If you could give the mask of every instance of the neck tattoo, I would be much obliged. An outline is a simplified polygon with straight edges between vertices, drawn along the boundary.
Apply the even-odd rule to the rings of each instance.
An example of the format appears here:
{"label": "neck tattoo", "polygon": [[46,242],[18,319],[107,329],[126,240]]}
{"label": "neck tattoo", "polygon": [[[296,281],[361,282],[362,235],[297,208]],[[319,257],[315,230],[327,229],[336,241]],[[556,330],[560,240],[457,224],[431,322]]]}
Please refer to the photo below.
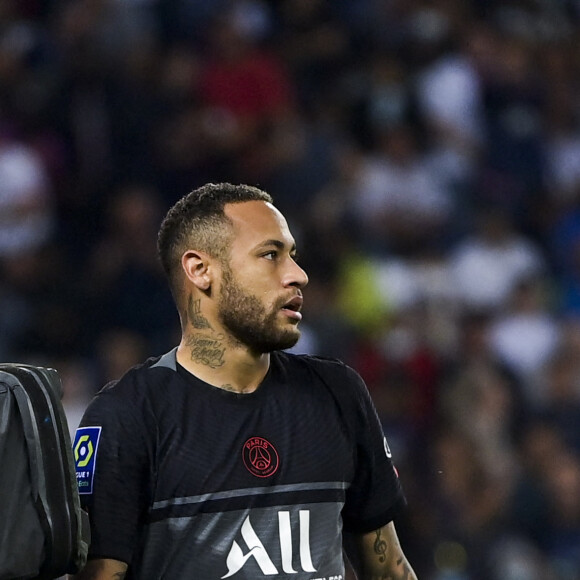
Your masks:
{"label": "neck tattoo", "polygon": [[249,388],[244,388],[238,389],[233,386],[234,385],[228,384],[224,384],[219,387],[223,389],[224,390],[240,394],[245,394],[253,391]]}
{"label": "neck tattoo", "polygon": [[[209,321],[201,312],[201,299],[194,299],[190,293],[187,303],[187,307],[186,311],[187,319],[194,331],[185,338],[185,345],[191,349],[191,360],[195,363],[216,369],[224,365],[224,354],[226,350],[225,343],[225,338],[223,334],[218,334],[214,332]],[[196,331],[210,331],[208,332],[198,332]]]}
{"label": "neck tattoo", "polygon": [[223,335],[219,334],[215,336],[210,336],[199,333],[195,333],[186,338],[186,346],[191,349],[191,360],[195,363],[204,365],[214,369],[221,367],[225,363],[224,358],[225,348]]}
{"label": "neck tattoo", "polygon": [[[186,337],[185,343],[191,350],[191,360],[195,363],[203,365],[215,369],[223,366],[224,362],[225,344],[224,335],[214,333],[212,328],[206,317],[201,313],[201,299],[194,299],[192,295],[189,295],[186,313],[188,321],[194,332]],[[210,331],[209,333],[196,331]]]}
{"label": "neck tattoo", "polygon": [[211,329],[211,326],[209,322],[203,315],[201,312],[201,299],[194,300],[191,294],[188,299],[187,314],[188,319],[193,328],[198,329]]}

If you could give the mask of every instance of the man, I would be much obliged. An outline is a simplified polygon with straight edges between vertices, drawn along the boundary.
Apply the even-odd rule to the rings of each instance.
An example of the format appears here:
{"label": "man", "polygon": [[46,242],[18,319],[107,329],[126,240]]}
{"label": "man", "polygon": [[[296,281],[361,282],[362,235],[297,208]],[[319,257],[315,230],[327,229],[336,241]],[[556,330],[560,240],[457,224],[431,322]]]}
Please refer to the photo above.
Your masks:
{"label": "man", "polygon": [[302,292],[309,278],[296,262],[296,247],[286,222],[266,192],[245,185],[209,184],[185,196],[168,213],[160,228],[158,248],[181,319],[182,338],[178,348],[128,371],[119,381],[105,387],[89,406],[75,438],[74,449],[80,493],[91,520],[92,542],[89,563],[77,579],[198,580],[292,578],[298,580],[344,579],[343,543],[361,580],[417,580],[399,545],[392,519],[404,497],[366,387],[356,373],[338,361],[284,353],[300,336]]}

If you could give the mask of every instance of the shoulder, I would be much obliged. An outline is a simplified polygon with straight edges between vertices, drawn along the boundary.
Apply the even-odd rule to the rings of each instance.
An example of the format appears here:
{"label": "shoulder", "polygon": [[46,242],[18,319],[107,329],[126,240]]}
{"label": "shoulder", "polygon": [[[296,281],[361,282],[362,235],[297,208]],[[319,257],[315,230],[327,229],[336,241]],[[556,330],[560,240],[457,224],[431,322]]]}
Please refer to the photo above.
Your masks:
{"label": "shoulder", "polygon": [[276,353],[279,364],[289,372],[300,369],[308,374],[322,383],[330,390],[335,393],[358,397],[367,390],[366,386],[358,373],[352,368],[339,359],[313,355],[297,355],[285,352]]}
{"label": "shoulder", "polygon": [[128,369],[123,376],[116,380],[107,383],[96,395],[111,395],[117,397],[131,396],[136,391],[143,394],[159,385],[168,381],[177,376],[176,367],[175,363],[174,350],[164,355],[149,358],[145,361]]}
{"label": "shoulder", "polygon": [[123,376],[106,384],[98,391],[87,409],[88,414],[122,413],[126,417],[146,414],[154,409],[168,387],[178,376],[176,371],[169,365],[162,363],[168,355],[153,357],[127,370]]}
{"label": "shoulder", "polygon": [[308,368],[322,372],[330,372],[343,373],[356,372],[339,359],[315,355],[301,354],[295,354],[284,351],[278,351],[272,354],[280,364],[285,367],[299,367]]}
{"label": "shoulder", "polygon": [[307,396],[316,400],[332,400],[335,407],[344,422],[347,431],[360,437],[364,437],[363,433],[368,430],[370,423],[376,420],[376,413],[373,401],[366,385],[361,376],[351,367],[339,359],[308,355],[295,355],[287,353],[281,353],[277,359],[285,365],[288,373],[292,372],[304,381],[301,387],[301,396]]}

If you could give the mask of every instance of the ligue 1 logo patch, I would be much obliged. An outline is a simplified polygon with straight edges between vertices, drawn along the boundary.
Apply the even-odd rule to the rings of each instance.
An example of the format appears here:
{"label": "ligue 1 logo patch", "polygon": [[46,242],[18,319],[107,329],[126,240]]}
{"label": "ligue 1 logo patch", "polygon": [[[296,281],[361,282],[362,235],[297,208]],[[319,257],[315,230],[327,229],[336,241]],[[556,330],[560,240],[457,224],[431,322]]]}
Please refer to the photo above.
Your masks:
{"label": "ligue 1 logo patch", "polygon": [[279,457],[277,451],[271,443],[262,437],[252,437],[246,441],[243,447],[242,454],[244,464],[250,473],[257,477],[264,478],[271,476],[276,472],[279,466]]}
{"label": "ligue 1 logo patch", "polygon": [[83,427],[77,429],[73,446],[73,450],[79,494],[91,494],[93,491],[93,482],[96,462],[96,458],[101,431],[101,427]]}

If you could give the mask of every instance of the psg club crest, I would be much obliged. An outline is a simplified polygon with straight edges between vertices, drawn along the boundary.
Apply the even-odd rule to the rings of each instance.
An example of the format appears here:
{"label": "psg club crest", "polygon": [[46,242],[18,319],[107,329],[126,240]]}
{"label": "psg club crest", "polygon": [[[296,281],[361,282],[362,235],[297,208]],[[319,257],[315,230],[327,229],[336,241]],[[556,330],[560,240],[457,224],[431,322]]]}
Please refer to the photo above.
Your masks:
{"label": "psg club crest", "polygon": [[276,472],[279,466],[279,457],[277,451],[271,443],[262,437],[252,437],[246,441],[243,447],[242,454],[244,464],[248,471],[257,477],[264,478],[271,476]]}

